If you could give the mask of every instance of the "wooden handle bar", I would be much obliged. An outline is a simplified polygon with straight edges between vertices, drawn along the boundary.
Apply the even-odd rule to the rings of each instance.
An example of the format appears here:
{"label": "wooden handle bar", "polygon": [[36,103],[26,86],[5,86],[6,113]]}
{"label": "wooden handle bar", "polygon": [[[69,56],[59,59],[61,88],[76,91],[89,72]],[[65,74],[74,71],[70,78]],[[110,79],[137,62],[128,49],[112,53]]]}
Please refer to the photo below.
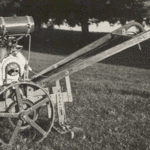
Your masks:
{"label": "wooden handle bar", "polygon": [[82,62],[74,64],[68,67],[68,66],[63,70],[51,75],[51,73],[49,77],[48,77],[44,79],[38,81],[38,84],[45,84],[43,83],[47,82],[51,83],[55,81],[63,78],[68,75],[72,75],[71,74],[81,70],[87,67],[92,65],[97,62],[101,61],[111,56],[123,51],[128,48],[133,46],[146,40],[150,38],[150,29],[149,31],[142,33],[136,36],[131,39],[109,49],[94,56],[90,56],[92,57],[85,59],[84,58]]}
{"label": "wooden handle bar", "polygon": [[132,22],[128,24],[106,35],[92,43],[80,49],[74,53],[65,58],[64,59],[49,67],[37,74],[31,77],[32,80],[34,81],[38,81],[38,79],[40,79],[43,75],[53,71],[54,70],[55,70],[61,66],[64,65],[77,58],[84,54],[85,54],[102,45],[108,42],[115,36],[112,36],[116,33],[117,34],[121,34],[119,35],[123,34],[124,29],[126,31],[133,26],[135,26],[141,31],[139,32],[144,32],[145,30],[142,25],[136,22]]}

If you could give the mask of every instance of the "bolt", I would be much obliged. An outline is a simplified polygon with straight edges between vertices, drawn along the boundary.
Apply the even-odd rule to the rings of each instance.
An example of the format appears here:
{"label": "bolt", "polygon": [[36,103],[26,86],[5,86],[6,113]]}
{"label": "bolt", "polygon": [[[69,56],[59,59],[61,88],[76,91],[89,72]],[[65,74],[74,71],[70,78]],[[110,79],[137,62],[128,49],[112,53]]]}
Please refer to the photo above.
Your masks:
{"label": "bolt", "polygon": [[55,68],[57,68],[59,66],[56,64],[52,66]]}
{"label": "bolt", "polygon": [[69,71],[67,69],[66,74],[67,75],[69,75]]}
{"label": "bolt", "polygon": [[26,119],[26,115],[23,115],[23,118]]}

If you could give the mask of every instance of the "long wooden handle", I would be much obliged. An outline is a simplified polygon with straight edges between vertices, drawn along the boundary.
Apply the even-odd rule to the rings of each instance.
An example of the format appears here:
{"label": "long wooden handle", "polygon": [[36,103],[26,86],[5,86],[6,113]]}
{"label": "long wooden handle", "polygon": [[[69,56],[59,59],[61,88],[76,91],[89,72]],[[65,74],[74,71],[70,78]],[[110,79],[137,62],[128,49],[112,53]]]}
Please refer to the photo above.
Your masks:
{"label": "long wooden handle", "polygon": [[77,63],[77,62],[71,65],[72,66],[67,66],[62,69],[64,70],[59,71],[54,74],[49,74],[49,77],[45,78],[46,79],[42,79],[38,81],[36,81],[40,84],[45,84],[43,83],[47,82],[51,83],[57,80],[59,80],[63,78],[68,75],[72,75],[71,74],[81,70],[89,66],[93,65],[93,64],[103,60],[111,56],[123,51],[128,48],[133,46],[146,40],[150,38],[150,29],[149,31],[142,33],[129,40],[124,42],[105,51],[97,54],[94,56],[92,56],[82,60],[81,62]]}
{"label": "long wooden handle", "polygon": [[55,70],[61,66],[66,64],[81,56],[82,55],[87,53],[108,42],[115,36],[112,35],[116,34],[123,35],[123,33],[124,29],[126,31],[133,26],[135,26],[141,31],[139,32],[144,32],[145,30],[142,25],[136,22],[131,22],[131,23],[124,25],[126,26],[121,27],[118,29],[114,31],[113,32],[106,35],[92,43],[80,49],[74,53],[65,58],[64,59],[49,67],[37,74],[31,77],[31,78],[34,82],[36,79],[36,81],[42,77],[40,76],[44,76],[43,75],[51,72]]}

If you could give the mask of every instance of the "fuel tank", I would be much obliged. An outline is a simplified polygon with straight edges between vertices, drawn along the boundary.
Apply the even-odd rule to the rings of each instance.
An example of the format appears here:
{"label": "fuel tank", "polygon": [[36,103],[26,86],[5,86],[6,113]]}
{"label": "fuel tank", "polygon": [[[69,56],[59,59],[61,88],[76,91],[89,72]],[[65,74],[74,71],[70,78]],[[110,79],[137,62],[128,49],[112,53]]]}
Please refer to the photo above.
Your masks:
{"label": "fuel tank", "polygon": [[0,17],[0,36],[2,36],[6,34],[10,35],[19,34],[29,34],[33,32],[34,30],[34,21],[32,17],[33,16],[15,16],[13,17]]}

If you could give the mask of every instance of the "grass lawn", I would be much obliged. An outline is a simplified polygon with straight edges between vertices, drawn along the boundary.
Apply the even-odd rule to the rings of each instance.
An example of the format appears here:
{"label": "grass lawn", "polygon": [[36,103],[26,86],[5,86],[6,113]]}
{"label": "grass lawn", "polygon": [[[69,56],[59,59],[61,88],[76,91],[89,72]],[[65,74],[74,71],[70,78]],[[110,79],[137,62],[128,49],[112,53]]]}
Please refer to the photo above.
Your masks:
{"label": "grass lawn", "polygon": [[[150,63],[149,51],[150,45],[148,40],[142,44],[143,51],[138,50],[137,46],[103,61],[71,75],[71,81],[73,97],[73,103],[66,103],[66,110],[67,116],[71,121],[72,125],[83,128],[87,137],[84,141],[79,134],[72,141],[69,134],[65,135],[60,135],[55,132],[51,132],[45,140],[37,145],[37,144],[28,145],[24,141],[20,141],[18,146],[14,145],[11,149],[28,150],[150,150],[150,91],[149,93],[150,86],[150,68],[149,61]],[[48,37],[50,41],[45,41],[44,36],[37,37],[33,34],[33,40],[30,65],[35,72],[38,72],[66,57],[69,54],[78,49],[79,38],[79,33],[74,32],[70,33],[66,31],[53,31],[53,41],[51,42],[52,37]],[[92,33],[90,41],[94,40],[103,35],[101,34]],[[26,51],[22,52],[27,55]],[[72,37],[72,41],[69,37]],[[40,39],[38,43],[38,38]]]}

